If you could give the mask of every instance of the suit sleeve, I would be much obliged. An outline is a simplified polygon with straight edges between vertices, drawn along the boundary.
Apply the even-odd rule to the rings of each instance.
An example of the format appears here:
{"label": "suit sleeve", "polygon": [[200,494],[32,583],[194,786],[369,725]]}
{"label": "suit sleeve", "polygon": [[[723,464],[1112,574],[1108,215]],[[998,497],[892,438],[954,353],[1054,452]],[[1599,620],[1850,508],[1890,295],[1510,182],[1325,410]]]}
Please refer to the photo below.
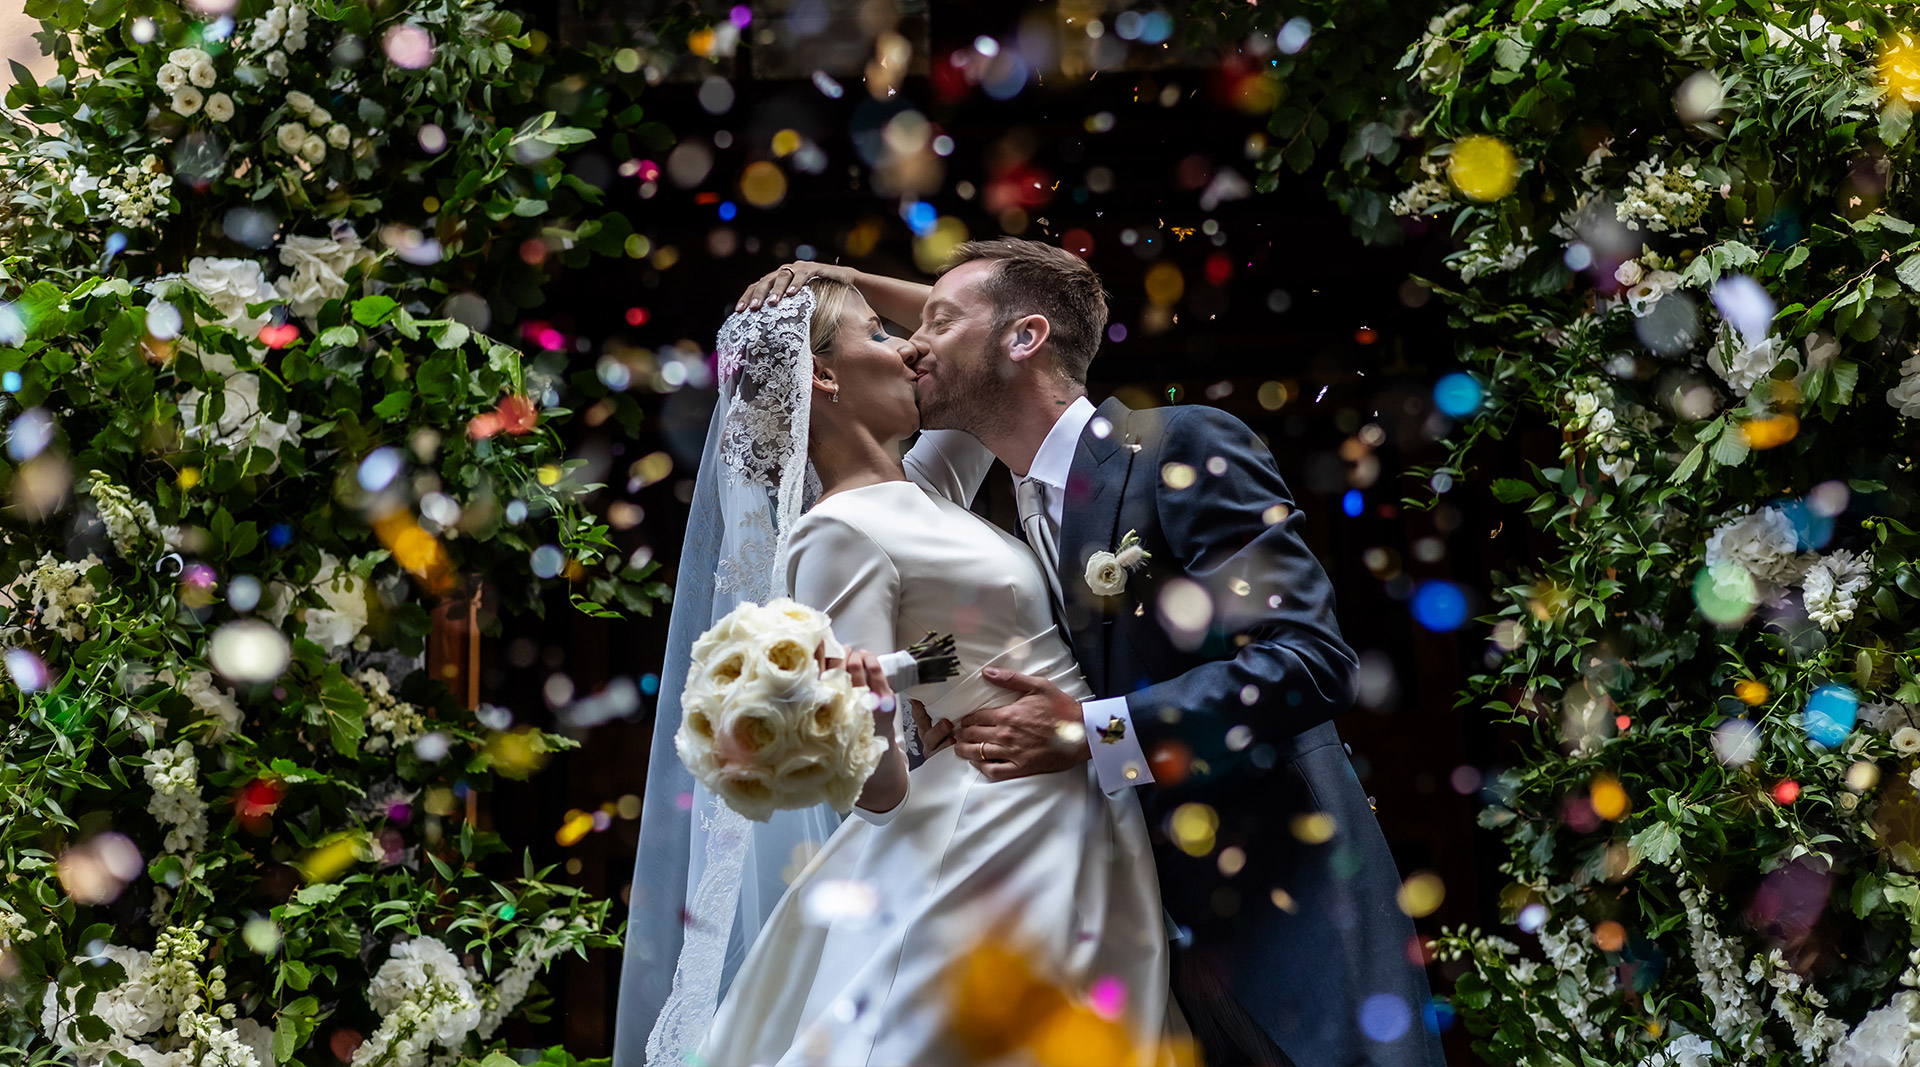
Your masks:
{"label": "suit sleeve", "polygon": [[995,458],[989,449],[970,434],[957,430],[926,430],[921,433],[915,444],[902,459],[907,478],[965,509],[970,507]]}
{"label": "suit sleeve", "polygon": [[[1340,635],[1330,580],[1301,537],[1302,517],[1278,472],[1273,456],[1245,424],[1217,409],[1193,407],[1168,420],[1157,477],[1170,464],[1183,464],[1194,473],[1191,486],[1174,490],[1162,476],[1156,486],[1156,513],[1177,573],[1197,584],[1206,596],[1205,632],[1169,632],[1171,641],[1216,657],[1172,678],[1129,694],[1129,708],[1149,752],[1160,741],[1178,739],[1218,767],[1255,742],[1278,743],[1328,720],[1350,706],[1358,659]],[[1227,744],[1226,732],[1243,723],[1254,732],[1249,744]],[[1181,622],[1193,622],[1194,591],[1181,586]]]}

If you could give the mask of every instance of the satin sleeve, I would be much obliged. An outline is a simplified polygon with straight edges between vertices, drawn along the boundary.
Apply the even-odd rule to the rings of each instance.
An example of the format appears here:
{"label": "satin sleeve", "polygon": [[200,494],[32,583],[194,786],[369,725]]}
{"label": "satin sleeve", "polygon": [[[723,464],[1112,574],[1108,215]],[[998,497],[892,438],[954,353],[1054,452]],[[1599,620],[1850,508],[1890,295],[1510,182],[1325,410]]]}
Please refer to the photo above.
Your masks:
{"label": "satin sleeve", "polygon": [[924,488],[964,508],[969,508],[995,459],[993,453],[971,434],[958,430],[927,430],[921,432],[915,444],[902,459],[907,477]]}
{"label": "satin sleeve", "polygon": [[795,600],[826,613],[832,621],[834,637],[845,646],[883,653],[896,649],[895,622],[901,580],[889,554],[854,523],[815,511],[801,518],[790,536],[788,568],[788,589]]}

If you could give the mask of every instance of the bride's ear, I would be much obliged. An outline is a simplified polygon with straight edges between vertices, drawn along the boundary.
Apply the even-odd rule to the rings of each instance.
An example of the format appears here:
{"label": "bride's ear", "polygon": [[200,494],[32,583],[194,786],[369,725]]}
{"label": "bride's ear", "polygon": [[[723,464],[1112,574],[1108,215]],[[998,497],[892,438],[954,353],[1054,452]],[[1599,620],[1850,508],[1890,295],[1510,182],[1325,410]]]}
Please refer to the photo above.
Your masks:
{"label": "bride's ear", "polygon": [[813,360],[812,388],[818,394],[822,394],[822,399],[837,400],[839,385],[831,369],[816,355]]}

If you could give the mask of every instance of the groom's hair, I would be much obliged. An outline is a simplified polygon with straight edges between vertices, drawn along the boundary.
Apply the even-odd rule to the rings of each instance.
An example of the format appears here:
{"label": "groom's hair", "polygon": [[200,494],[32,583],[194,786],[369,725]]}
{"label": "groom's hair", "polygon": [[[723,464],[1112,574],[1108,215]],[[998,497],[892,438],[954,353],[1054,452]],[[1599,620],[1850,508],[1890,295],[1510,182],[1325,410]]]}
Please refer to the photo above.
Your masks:
{"label": "groom's hair", "polygon": [[1059,372],[1075,384],[1085,386],[1088,368],[1098,350],[1108,317],[1107,295],[1099,277],[1083,259],[1067,250],[1036,241],[1006,237],[962,243],[955,251],[947,270],[974,260],[992,260],[996,265],[981,286],[994,311],[992,334],[996,339],[1016,320],[1030,314],[1042,314],[1050,323],[1050,347]]}

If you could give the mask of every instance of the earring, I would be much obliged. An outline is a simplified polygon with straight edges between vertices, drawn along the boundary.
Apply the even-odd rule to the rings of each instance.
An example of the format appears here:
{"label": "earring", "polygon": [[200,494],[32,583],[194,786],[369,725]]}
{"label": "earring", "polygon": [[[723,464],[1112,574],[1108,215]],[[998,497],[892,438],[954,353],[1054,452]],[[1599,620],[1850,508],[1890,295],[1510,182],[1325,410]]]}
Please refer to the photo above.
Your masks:
{"label": "earring", "polygon": [[838,403],[840,399],[837,390],[830,395],[830,403]]}

